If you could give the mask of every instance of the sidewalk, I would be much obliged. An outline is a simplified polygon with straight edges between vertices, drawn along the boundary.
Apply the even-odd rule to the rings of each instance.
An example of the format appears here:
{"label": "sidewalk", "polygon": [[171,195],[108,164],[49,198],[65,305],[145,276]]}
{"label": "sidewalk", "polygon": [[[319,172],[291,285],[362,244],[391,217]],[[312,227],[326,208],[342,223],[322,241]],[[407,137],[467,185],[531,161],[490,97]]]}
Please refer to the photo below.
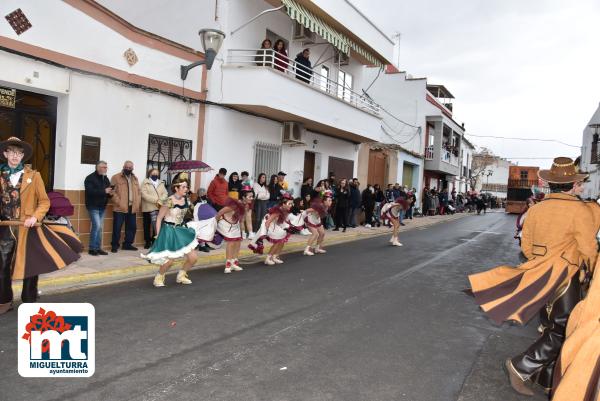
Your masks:
{"label": "sidewalk", "polygon": [[[90,286],[104,285],[141,278],[154,276],[159,268],[143,260],[139,255],[147,250],[141,249],[137,251],[123,251],[105,256],[91,256],[86,253],[82,254],[81,259],[62,270],[40,276],[39,283],[40,293],[45,294],[70,291]],[[349,228],[346,233],[326,231],[325,245],[330,245],[382,235],[391,235],[391,229],[387,227],[373,228],[365,228],[361,226],[353,229]],[[401,227],[401,232],[457,219],[475,214],[462,213],[453,215],[419,217],[405,221],[406,226]],[[224,265],[224,247],[208,253],[200,252],[198,261],[193,269],[215,267]],[[302,251],[306,245],[306,236],[298,235],[293,235],[285,246],[283,254]],[[254,254],[247,248],[248,240],[242,242],[242,249],[240,255],[240,262],[252,263],[265,258]],[[15,297],[20,296],[22,284],[19,280],[13,286]],[[169,270],[173,274],[177,271],[178,262]],[[270,246],[266,243],[265,255]]]}

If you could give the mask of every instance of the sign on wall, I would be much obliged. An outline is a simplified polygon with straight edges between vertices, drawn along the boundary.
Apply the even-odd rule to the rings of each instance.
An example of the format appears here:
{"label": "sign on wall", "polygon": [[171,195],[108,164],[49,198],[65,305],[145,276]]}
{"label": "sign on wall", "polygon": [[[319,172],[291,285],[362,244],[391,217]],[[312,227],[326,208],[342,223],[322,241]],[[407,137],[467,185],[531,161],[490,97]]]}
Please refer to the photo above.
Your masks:
{"label": "sign on wall", "polygon": [[0,107],[5,107],[14,109],[15,108],[16,98],[16,89],[14,89],[0,88]]}
{"label": "sign on wall", "polygon": [[81,164],[96,164],[100,159],[100,152],[101,138],[82,135],[81,156]]}

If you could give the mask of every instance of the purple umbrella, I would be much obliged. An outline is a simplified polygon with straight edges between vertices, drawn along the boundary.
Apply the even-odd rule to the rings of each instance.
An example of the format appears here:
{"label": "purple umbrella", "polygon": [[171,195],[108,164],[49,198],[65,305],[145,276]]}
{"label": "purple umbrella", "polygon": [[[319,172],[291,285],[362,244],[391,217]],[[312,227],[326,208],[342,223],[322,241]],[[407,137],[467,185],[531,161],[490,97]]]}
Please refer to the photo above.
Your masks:
{"label": "purple umbrella", "polygon": [[186,160],[182,161],[178,161],[171,163],[171,164],[168,170],[169,173],[192,172],[207,172],[213,170],[210,166],[203,162],[198,160]]}

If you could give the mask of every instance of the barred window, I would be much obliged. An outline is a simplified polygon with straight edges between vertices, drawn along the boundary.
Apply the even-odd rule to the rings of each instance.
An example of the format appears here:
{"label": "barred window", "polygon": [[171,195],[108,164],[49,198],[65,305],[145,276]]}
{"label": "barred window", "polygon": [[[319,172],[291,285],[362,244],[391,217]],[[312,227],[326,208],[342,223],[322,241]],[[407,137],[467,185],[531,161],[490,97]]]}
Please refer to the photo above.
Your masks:
{"label": "barred window", "polygon": [[168,188],[171,183],[171,177],[167,171],[172,162],[186,160],[190,160],[192,155],[192,141],[188,140],[161,136],[150,134],[148,140],[147,167],[147,171],[152,168],[157,168],[160,174],[160,178],[166,181]]}
{"label": "barred window", "polygon": [[267,183],[269,180],[271,175],[278,173],[280,169],[281,153],[281,146],[274,144],[260,142],[256,142],[254,146],[255,153],[254,156],[254,177],[257,178],[260,173],[265,173],[267,176]]}

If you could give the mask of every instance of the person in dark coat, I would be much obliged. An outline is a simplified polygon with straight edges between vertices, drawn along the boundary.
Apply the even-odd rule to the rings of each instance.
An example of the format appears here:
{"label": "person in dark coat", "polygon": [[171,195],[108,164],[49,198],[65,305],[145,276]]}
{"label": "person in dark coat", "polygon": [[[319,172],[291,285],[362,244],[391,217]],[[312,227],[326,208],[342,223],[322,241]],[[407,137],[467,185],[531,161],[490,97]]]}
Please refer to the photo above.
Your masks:
{"label": "person in dark coat", "polygon": [[301,187],[301,199],[305,199],[307,195],[313,196],[314,189],[313,188],[313,178],[311,177],[307,177],[309,178],[306,178],[302,186]]}
{"label": "person in dark coat", "polygon": [[348,212],[349,206],[350,190],[346,179],[342,179],[339,184],[339,187],[337,188],[336,203],[335,222],[335,226],[334,231],[339,231],[339,227],[342,226],[343,228],[343,232],[345,232],[348,224]]}
{"label": "person in dark coat", "polygon": [[350,189],[349,212],[349,221],[350,227],[355,228],[357,225],[357,215],[361,207],[361,196],[358,179],[354,178],[350,183]]}
{"label": "person in dark coat", "polygon": [[373,213],[375,205],[375,197],[374,190],[369,183],[366,188],[362,193],[361,199],[362,201],[362,207],[365,213],[365,227],[370,228],[373,221]]}
{"label": "person in dark coat", "polygon": [[302,52],[298,53],[295,59],[296,73],[296,78],[306,83],[310,83],[313,74],[312,67],[310,60],[309,61],[310,52],[308,48],[305,48]]}
{"label": "person in dark coat", "polygon": [[91,223],[88,253],[93,256],[102,255],[107,255],[107,252],[101,249],[103,223],[106,206],[113,191],[110,181],[106,174],[107,172],[107,163],[104,161],[97,161],[95,171],[88,175],[84,180],[85,196],[85,204],[89,214]]}
{"label": "person in dark coat", "polygon": [[374,224],[376,223],[379,228],[381,225],[381,219],[380,215],[382,206],[385,201],[385,196],[379,184],[375,184],[374,187],[374,198],[375,202],[374,211]]}

